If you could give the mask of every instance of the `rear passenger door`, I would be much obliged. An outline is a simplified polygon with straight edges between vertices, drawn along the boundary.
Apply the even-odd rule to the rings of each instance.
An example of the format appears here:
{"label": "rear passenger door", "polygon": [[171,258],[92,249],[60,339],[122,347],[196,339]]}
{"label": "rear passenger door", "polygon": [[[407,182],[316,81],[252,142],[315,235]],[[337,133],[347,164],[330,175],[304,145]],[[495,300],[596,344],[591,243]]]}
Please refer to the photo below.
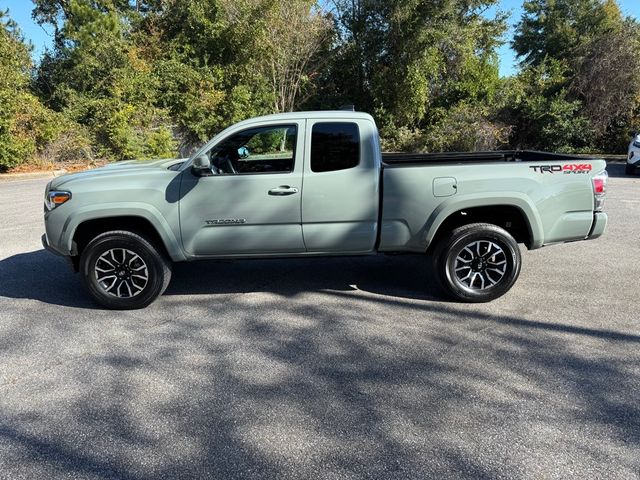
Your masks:
{"label": "rear passenger door", "polygon": [[302,207],[303,236],[307,252],[348,253],[366,253],[374,250],[376,241],[379,200],[379,167],[377,163],[379,148],[377,132],[373,123],[367,120],[317,119],[308,121],[305,154],[304,183]]}

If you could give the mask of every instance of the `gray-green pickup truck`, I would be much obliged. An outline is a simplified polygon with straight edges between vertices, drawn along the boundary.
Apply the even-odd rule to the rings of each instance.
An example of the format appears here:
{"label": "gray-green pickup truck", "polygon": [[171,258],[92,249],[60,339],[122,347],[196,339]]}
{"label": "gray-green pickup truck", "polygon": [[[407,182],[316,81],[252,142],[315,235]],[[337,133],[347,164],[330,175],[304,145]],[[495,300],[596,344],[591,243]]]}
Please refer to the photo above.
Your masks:
{"label": "gray-green pickup truck", "polygon": [[516,281],[522,264],[518,242],[533,250],[554,243],[597,238],[603,234],[608,219],[603,209],[607,178],[605,161],[538,152],[514,151],[443,154],[382,154],[374,118],[365,113],[330,111],[272,115],[243,121],[221,132],[188,160],[128,161],[54,179],[46,186],[44,247],[71,260],[96,302],[110,309],[144,308],[162,294],[169,282],[172,262],[226,258],[298,257],[392,253],[429,254],[433,260],[433,272],[447,293],[463,302],[486,302],[505,294]]}

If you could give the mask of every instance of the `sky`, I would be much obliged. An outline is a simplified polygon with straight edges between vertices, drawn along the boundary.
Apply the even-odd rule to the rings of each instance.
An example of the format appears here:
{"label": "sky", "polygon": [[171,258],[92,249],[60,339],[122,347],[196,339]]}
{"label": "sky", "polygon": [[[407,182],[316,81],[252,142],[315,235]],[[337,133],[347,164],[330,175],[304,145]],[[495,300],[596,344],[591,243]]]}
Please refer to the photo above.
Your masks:
{"label": "sky", "polygon": [[[31,0],[0,0],[0,10],[9,9],[10,16],[18,23],[26,39],[34,45],[33,56],[34,60],[38,60],[47,47],[51,47],[53,39],[52,30],[41,27],[32,20],[31,15],[33,4]],[[497,9],[511,13],[511,17],[509,21],[510,27],[505,39],[507,41],[499,51],[500,61],[500,72],[504,77],[515,73],[517,69],[517,60],[513,51],[509,45],[509,41],[512,37],[515,25],[518,21],[522,13],[521,7],[524,0],[501,0],[497,8],[493,8],[488,14],[494,13]],[[617,0],[624,14],[640,19],[640,0]]]}

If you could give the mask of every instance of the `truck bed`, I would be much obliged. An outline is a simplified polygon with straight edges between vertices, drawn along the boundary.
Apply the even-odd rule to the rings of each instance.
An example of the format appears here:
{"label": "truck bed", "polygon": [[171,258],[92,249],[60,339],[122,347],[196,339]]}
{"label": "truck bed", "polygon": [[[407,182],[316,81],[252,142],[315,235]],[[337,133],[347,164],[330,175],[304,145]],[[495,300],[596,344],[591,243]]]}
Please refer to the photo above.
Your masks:
{"label": "truck bed", "polygon": [[[525,242],[529,248],[538,248],[546,244],[584,239],[588,237],[594,225],[594,189],[591,178],[605,170],[606,162],[602,159],[592,159],[580,156],[530,151],[496,151],[491,152],[429,154],[383,154],[383,167],[381,183],[382,205],[380,251],[420,251],[431,241],[427,233],[453,214],[479,208],[497,209],[508,205],[527,218],[529,239]],[[425,222],[425,212],[430,212],[429,217]],[[499,220],[491,220],[498,225],[502,225]]]}
{"label": "truck bed", "polygon": [[382,159],[384,166],[404,166],[420,164],[456,164],[502,162],[529,162],[552,161],[586,161],[595,160],[595,157],[591,157],[535,151],[521,150],[507,150],[503,151],[469,152],[427,153],[382,153]]}

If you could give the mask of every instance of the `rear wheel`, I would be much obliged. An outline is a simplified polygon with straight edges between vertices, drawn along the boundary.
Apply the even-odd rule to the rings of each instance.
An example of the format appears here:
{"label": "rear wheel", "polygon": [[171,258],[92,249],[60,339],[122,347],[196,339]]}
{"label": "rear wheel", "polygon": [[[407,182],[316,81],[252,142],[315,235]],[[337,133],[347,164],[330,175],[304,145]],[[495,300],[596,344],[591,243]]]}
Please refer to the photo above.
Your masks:
{"label": "rear wheel", "polygon": [[446,292],[456,300],[473,303],[488,302],[505,294],[515,283],[519,275],[521,267],[521,257],[517,242],[507,231],[495,225],[490,224],[476,223],[456,228],[450,235],[440,241],[433,255],[434,269],[440,284]]}
{"label": "rear wheel", "polygon": [[134,233],[126,231],[113,231],[101,234],[92,240],[83,251],[80,260],[80,273],[91,296],[98,304],[110,309],[133,309],[144,308],[162,294],[168,285],[171,277],[171,264],[152,242]]}

